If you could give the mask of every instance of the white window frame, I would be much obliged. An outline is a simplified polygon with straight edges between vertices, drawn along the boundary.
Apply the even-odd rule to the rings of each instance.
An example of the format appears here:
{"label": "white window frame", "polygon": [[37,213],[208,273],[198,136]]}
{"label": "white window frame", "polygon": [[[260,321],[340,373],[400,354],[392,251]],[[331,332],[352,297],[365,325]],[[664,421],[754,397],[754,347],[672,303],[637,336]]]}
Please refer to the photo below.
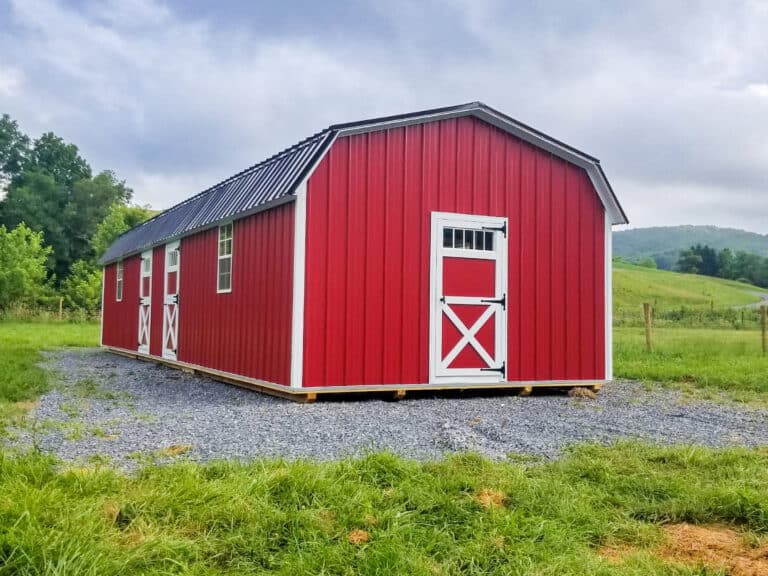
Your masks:
{"label": "white window frame", "polygon": [[121,260],[116,263],[116,290],[115,299],[117,302],[121,302],[123,298],[124,270],[124,262]]}
{"label": "white window frame", "polygon": [[[234,226],[233,222],[229,222],[220,225],[218,229],[217,244],[217,266],[216,270],[217,288],[217,293],[231,293],[233,284],[233,263],[234,241]],[[221,289],[221,280],[222,276],[220,267],[222,260],[230,260],[229,281],[229,287],[225,289]],[[229,254],[221,255],[221,247],[228,239],[230,242],[230,249]],[[222,229],[229,227],[230,231],[229,238],[222,239]]]}

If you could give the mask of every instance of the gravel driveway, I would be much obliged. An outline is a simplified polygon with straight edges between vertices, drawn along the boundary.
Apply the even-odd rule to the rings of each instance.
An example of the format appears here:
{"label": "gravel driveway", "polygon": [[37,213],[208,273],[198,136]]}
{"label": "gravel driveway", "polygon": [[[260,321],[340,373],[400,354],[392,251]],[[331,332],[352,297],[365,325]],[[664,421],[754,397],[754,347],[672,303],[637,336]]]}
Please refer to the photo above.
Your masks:
{"label": "gravel driveway", "polygon": [[587,441],[609,442],[621,438],[634,438],[663,443],[694,443],[712,446],[743,445],[768,445],[768,411],[711,402],[686,400],[677,392],[661,388],[649,391],[637,383],[621,382],[605,387],[596,400],[572,398],[563,393],[536,394],[526,398],[509,395],[418,397],[397,402],[362,398],[352,401],[319,400],[316,404],[299,404],[238,388],[154,364],[127,359],[95,349],[75,349],[49,353],[46,366],[61,373],[62,383],[42,397],[24,429],[15,432],[17,446],[35,445],[66,460],[83,461],[104,457],[119,467],[130,468],[147,459],[163,460],[177,454],[192,459],[271,457],[330,459],[382,448],[418,459],[439,458],[444,452],[474,450],[498,459],[512,453],[554,458],[569,444]]}

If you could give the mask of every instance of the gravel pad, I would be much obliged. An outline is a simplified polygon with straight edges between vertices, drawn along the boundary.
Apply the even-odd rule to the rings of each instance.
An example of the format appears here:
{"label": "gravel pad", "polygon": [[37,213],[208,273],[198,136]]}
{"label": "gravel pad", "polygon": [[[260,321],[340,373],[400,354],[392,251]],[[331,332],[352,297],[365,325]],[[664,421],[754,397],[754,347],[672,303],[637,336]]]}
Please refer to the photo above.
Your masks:
{"label": "gravel pad", "polygon": [[409,457],[434,460],[447,452],[474,450],[496,459],[517,453],[548,458],[556,457],[567,445],[588,441],[607,443],[625,437],[667,444],[692,443],[711,446],[768,445],[768,411],[719,403],[684,399],[679,392],[662,388],[650,391],[634,382],[618,382],[604,387],[596,400],[572,398],[561,392],[519,397],[513,395],[463,396],[419,396],[395,402],[361,397],[344,401],[319,399],[315,404],[296,404],[155,364],[124,358],[96,349],[72,349],[47,354],[46,367],[57,371],[62,382],[41,398],[24,428],[14,432],[12,443],[20,447],[36,446],[65,460],[80,461],[103,457],[121,468],[131,468],[147,458],[162,460],[174,455],[195,460],[264,457],[331,459],[385,449]]}

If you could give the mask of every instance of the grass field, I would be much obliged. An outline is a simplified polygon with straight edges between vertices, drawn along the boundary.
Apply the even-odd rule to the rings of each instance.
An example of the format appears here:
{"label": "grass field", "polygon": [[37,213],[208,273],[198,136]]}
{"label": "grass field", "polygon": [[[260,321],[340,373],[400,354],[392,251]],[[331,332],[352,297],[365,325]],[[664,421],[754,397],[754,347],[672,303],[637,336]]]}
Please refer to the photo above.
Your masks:
{"label": "grass field", "polygon": [[[0,452],[0,575],[235,574],[410,574],[429,575],[490,574],[589,575],[719,574],[718,569],[680,563],[665,551],[664,525],[677,522],[724,523],[737,529],[738,541],[760,556],[768,533],[768,453],[764,450],[709,450],[698,448],[661,448],[629,443],[608,447],[582,446],[557,463],[513,457],[510,462],[494,463],[469,454],[434,463],[418,463],[383,454],[333,463],[258,461],[247,464],[224,462],[202,466],[189,463],[148,467],[130,478],[97,461],[84,468],[67,468],[39,454]],[[50,384],[48,375],[35,366],[39,349],[64,345],[94,345],[99,331],[96,325],[0,323],[0,402],[6,418],[17,413]],[[679,338],[658,337],[660,344],[674,346],[680,355],[656,353],[667,370],[705,369],[710,384],[729,387],[726,364],[717,370],[719,385],[711,375],[711,355],[723,341],[723,333],[681,332]],[[654,365],[640,349],[642,330],[617,330],[617,370],[665,379],[667,372],[650,372]],[[751,345],[735,339],[727,347],[752,352]],[[693,340],[712,342],[705,353],[690,344]],[[758,380],[751,377],[737,385],[758,388]],[[745,373],[744,365],[733,365],[733,373]],[[729,332],[740,337],[748,332]]]}
{"label": "grass field", "polygon": [[644,328],[614,328],[614,340],[615,376],[622,378],[685,384],[711,391],[723,391],[733,398],[745,400],[761,399],[768,402],[768,356],[762,356],[760,331],[751,330],[664,328],[654,328],[654,352],[646,352]]}
{"label": "grass field", "polygon": [[99,325],[92,323],[79,324],[63,323],[34,323],[0,322],[0,430],[3,422],[21,415],[28,407],[27,402],[33,400],[49,386],[50,375],[36,365],[40,362],[40,350],[65,346],[94,346],[98,344]]}
{"label": "grass field", "polygon": [[717,308],[739,306],[759,302],[761,298],[754,294],[768,291],[754,286],[733,281],[697,275],[650,269],[615,261],[613,271],[614,297],[614,310],[629,309],[640,310],[644,302],[649,302],[660,309],[677,308],[684,306],[691,308],[708,308],[713,305]]}
{"label": "grass field", "polygon": [[[250,464],[221,463],[204,466],[189,464],[148,467],[137,477],[126,477],[106,468],[58,470],[46,458],[0,456],[0,574],[110,575],[115,574],[417,574],[421,575],[498,574],[644,574],[716,574],[662,560],[656,547],[662,539],[660,524],[685,521],[696,523],[726,522],[738,528],[745,540],[757,545],[768,530],[768,454],[755,450],[665,449],[624,443],[610,448],[582,447],[555,463],[493,463],[470,454],[423,465],[384,454],[334,463],[256,461]],[[598,554],[600,545],[631,549],[618,564]]]}

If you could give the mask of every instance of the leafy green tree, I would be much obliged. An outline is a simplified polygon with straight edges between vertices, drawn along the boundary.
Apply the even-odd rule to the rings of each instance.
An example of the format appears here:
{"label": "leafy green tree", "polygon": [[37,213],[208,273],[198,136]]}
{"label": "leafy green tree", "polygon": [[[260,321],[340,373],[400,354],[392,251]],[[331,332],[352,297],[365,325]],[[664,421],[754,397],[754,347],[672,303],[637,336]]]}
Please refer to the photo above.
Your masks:
{"label": "leafy green tree", "polygon": [[718,275],[723,278],[731,279],[735,278],[734,271],[734,256],[732,251],[728,248],[725,248],[718,253],[718,265],[719,271]]}
{"label": "leafy green tree", "polygon": [[51,252],[51,248],[44,245],[42,233],[33,231],[24,224],[20,224],[9,232],[5,226],[0,225],[0,310],[4,310],[14,305],[32,304],[46,291],[46,264]]}
{"label": "leafy green tree", "polygon": [[703,261],[701,255],[692,248],[681,252],[681,253],[676,266],[677,270],[684,273],[698,274],[701,270]]}
{"label": "leafy green tree", "polygon": [[30,140],[28,136],[21,132],[16,121],[12,120],[8,114],[3,114],[0,120],[0,197],[12,180],[20,176],[28,160],[30,152]]}
{"label": "leafy green tree", "polygon": [[111,208],[102,222],[98,225],[91,241],[93,250],[96,258],[99,258],[105,253],[107,249],[118,236],[130,229],[140,224],[157,213],[147,207],[115,204]]}
{"label": "leafy green tree", "polygon": [[78,147],[73,144],[68,144],[61,138],[50,132],[44,134],[34,142],[28,168],[34,170],[46,173],[53,177],[56,182],[70,189],[78,180],[91,179],[92,173],[89,164],[80,156]]}
{"label": "leafy green tree", "polygon": [[49,254],[48,269],[60,278],[66,275],[71,261],[70,252],[70,243],[67,237],[67,227],[63,216],[66,205],[66,193],[62,186],[56,183],[52,176],[41,172],[30,171],[25,173],[23,186],[12,185],[3,203],[2,223],[10,230],[23,222],[34,231],[43,233],[47,244],[54,249]]}
{"label": "leafy green tree", "polygon": [[62,282],[61,291],[68,309],[78,309],[88,313],[94,313],[99,310],[101,301],[102,281],[102,274],[97,267],[83,260],[78,260],[72,264],[70,275]]}

